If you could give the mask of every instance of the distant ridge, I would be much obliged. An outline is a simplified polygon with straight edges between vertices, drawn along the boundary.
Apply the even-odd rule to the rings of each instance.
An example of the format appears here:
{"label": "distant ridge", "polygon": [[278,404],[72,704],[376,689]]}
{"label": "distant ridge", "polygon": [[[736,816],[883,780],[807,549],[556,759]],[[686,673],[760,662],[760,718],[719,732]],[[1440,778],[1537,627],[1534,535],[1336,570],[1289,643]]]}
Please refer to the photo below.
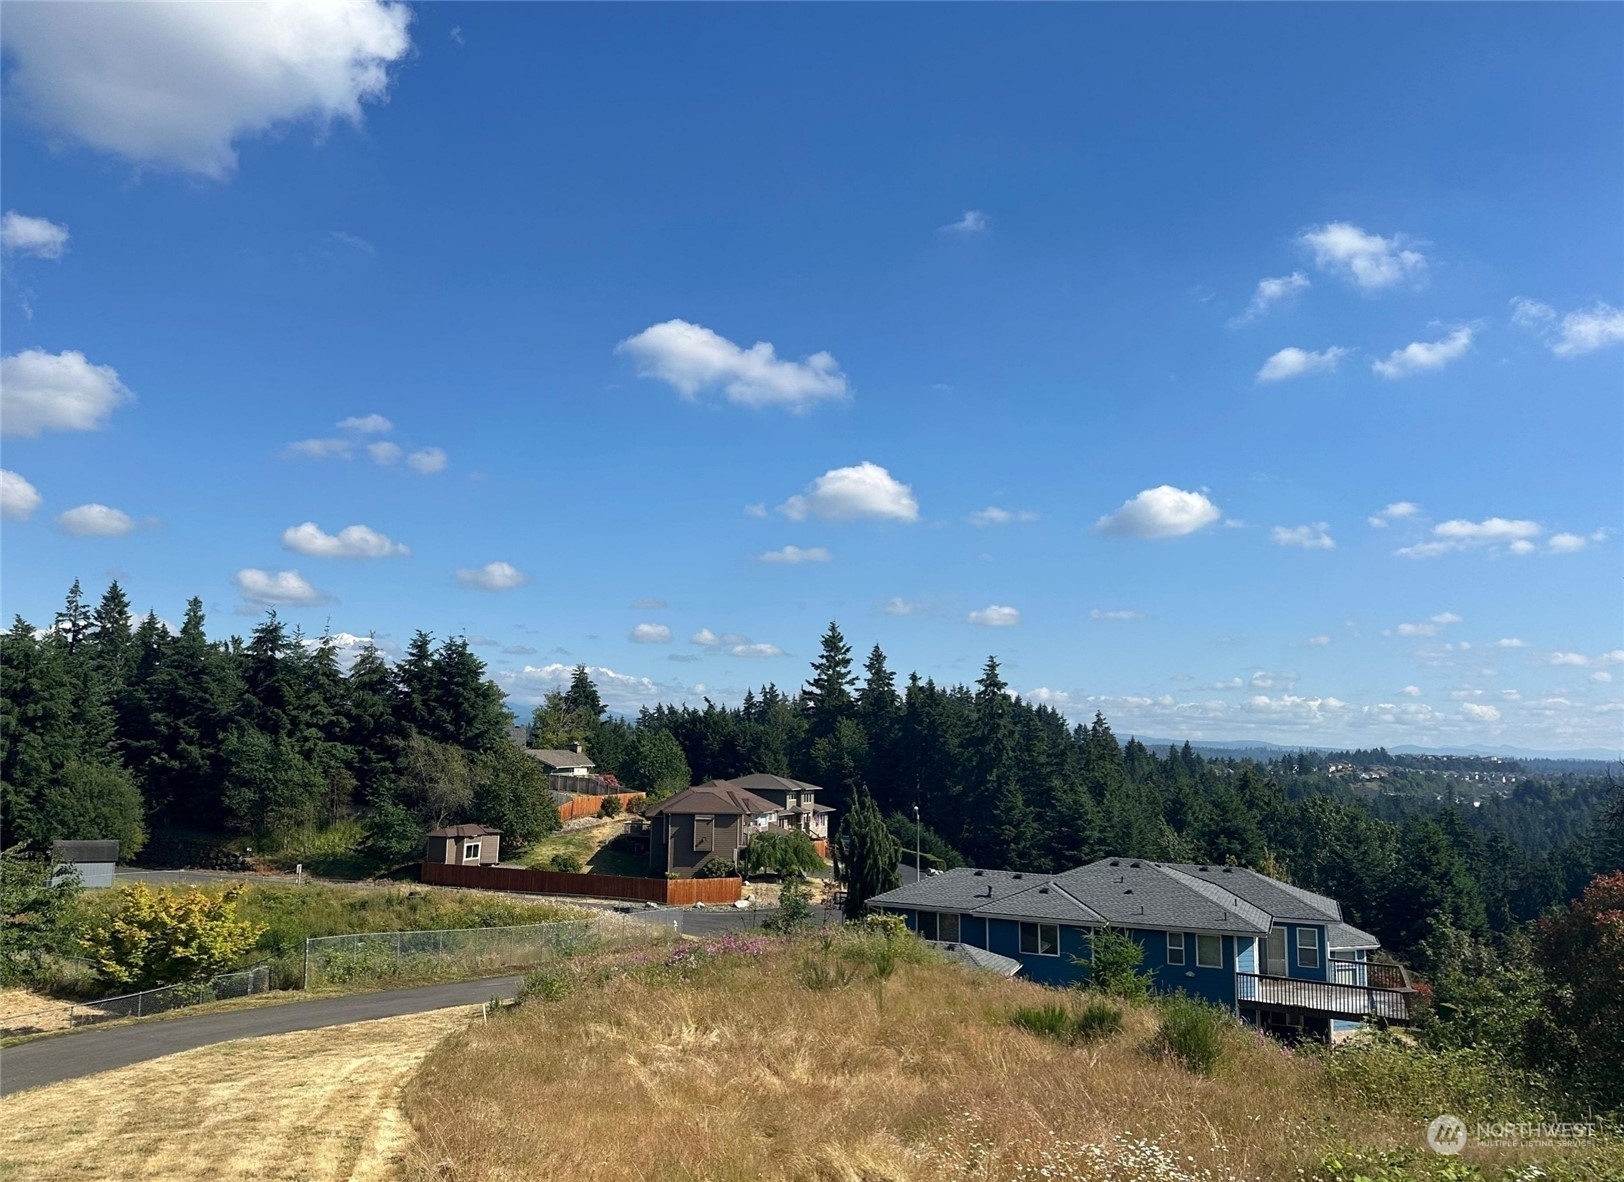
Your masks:
{"label": "distant ridge", "polygon": [[[1411,745],[1386,746],[1390,754],[1419,755],[1493,756],[1512,759],[1542,759],[1617,762],[1624,758],[1624,750],[1589,748],[1566,750],[1547,750],[1505,746],[1422,747]],[[1258,740],[1215,740],[1189,739],[1190,744],[1195,753],[1226,758],[1241,758],[1248,754],[1256,754],[1262,758],[1273,758],[1295,751],[1328,752],[1385,746],[1376,742],[1345,743],[1332,746],[1316,743],[1286,745]],[[1163,754],[1168,746],[1182,747],[1186,740],[1135,736],[1148,748]]]}

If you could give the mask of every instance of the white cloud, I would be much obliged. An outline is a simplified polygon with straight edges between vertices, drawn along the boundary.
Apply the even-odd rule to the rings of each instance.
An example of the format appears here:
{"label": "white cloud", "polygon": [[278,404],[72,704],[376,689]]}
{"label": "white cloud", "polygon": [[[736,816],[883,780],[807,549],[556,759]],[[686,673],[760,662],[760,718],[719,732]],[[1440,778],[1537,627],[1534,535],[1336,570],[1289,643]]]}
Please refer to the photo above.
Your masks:
{"label": "white cloud", "polygon": [[1421,508],[1417,504],[1405,501],[1390,503],[1383,509],[1367,518],[1369,525],[1375,528],[1386,528],[1392,521],[1410,518],[1419,514]]}
{"label": "white cloud", "polygon": [[234,579],[240,593],[246,601],[267,606],[310,606],[327,602],[329,597],[315,588],[295,571],[268,571],[252,568],[247,568],[237,572]]}
{"label": "white cloud", "polygon": [[43,497],[29,481],[17,473],[7,470],[0,470],[0,517],[15,520],[26,520],[41,505]]}
{"label": "white cloud", "polygon": [[428,475],[439,473],[446,468],[448,461],[447,453],[443,449],[436,447],[427,447],[411,452],[406,458],[407,465],[419,474]]}
{"label": "white cloud", "polygon": [[1583,536],[1565,532],[1553,535],[1548,539],[1547,547],[1550,552],[1561,554],[1576,552],[1585,548],[1589,540]]}
{"label": "white cloud", "polygon": [[907,616],[916,613],[919,609],[919,605],[901,597],[892,597],[886,603],[882,609],[886,614],[894,616]]}
{"label": "white cloud", "polygon": [[56,525],[65,532],[80,536],[119,537],[131,533],[136,527],[135,521],[123,511],[97,503],[89,503],[66,510],[56,518]]}
{"label": "white cloud", "polygon": [[1341,277],[1366,290],[1377,290],[1395,285],[1408,278],[1419,277],[1426,265],[1425,256],[1406,246],[1406,240],[1401,234],[1388,238],[1369,233],[1349,223],[1338,222],[1311,228],[1299,234],[1298,242],[1310,250],[1316,266]]}
{"label": "white cloud", "polygon": [[[1430,617],[1427,621],[1419,623],[1402,623],[1390,630],[1384,631],[1384,635],[1406,638],[1421,637],[1430,637],[1436,635],[1439,628],[1461,623],[1463,618],[1452,612],[1443,612]],[[1463,643],[1459,647],[1466,648],[1470,646]]]}
{"label": "white cloud", "polygon": [[511,564],[503,561],[494,561],[477,568],[461,568],[456,571],[456,580],[462,586],[478,590],[493,591],[513,589],[525,583],[528,577]]}
{"label": "white cloud", "polygon": [[1145,538],[1166,538],[1192,533],[1218,520],[1221,515],[1219,508],[1201,492],[1184,491],[1168,484],[1142,491],[1125,502],[1115,513],[1102,516],[1094,525],[1095,531],[1122,536]]}
{"label": "white cloud", "polygon": [[1296,347],[1286,347],[1271,355],[1265,362],[1256,375],[1259,382],[1274,382],[1297,377],[1316,372],[1333,372],[1350,350],[1337,346],[1332,346],[1320,351],[1309,351]]}
{"label": "white cloud", "polygon": [[289,443],[285,449],[285,453],[290,456],[315,460],[332,459],[348,459],[351,453],[351,444],[349,440],[336,438],[312,438]]}
{"label": "white cloud", "polygon": [[826,548],[816,547],[804,549],[793,545],[787,545],[780,549],[764,553],[760,557],[761,561],[772,563],[793,564],[810,563],[828,563],[831,559],[831,554]]}
{"label": "white cloud", "polygon": [[1303,525],[1292,527],[1275,526],[1271,532],[1271,538],[1277,544],[1283,546],[1294,546],[1306,549],[1318,549],[1329,550],[1335,548],[1335,543],[1329,532],[1329,523],[1321,522],[1311,525]]}
{"label": "white cloud", "polygon": [[[612,711],[635,716],[642,707],[682,701],[689,697],[691,689],[683,684],[659,682],[646,677],[626,674],[602,666],[588,666],[588,672],[607,707]],[[514,701],[526,705],[540,704],[549,691],[567,688],[575,670],[574,664],[552,663],[540,667],[527,665],[517,672],[496,671],[491,674]]]}
{"label": "white cloud", "polygon": [[1311,286],[1309,279],[1302,272],[1295,272],[1285,276],[1264,278],[1259,281],[1253,296],[1246,309],[1229,323],[1233,327],[1247,323],[1262,316],[1278,303],[1290,299]]}
{"label": "white cloud", "polygon": [[990,605],[986,608],[973,611],[967,616],[968,622],[989,627],[1012,627],[1020,624],[1021,614],[1017,608],[1000,605]]}
{"label": "white cloud", "polygon": [[1414,342],[1393,352],[1385,359],[1379,359],[1372,362],[1373,371],[1384,378],[1395,379],[1440,369],[1469,352],[1474,334],[1470,327],[1459,327],[1441,340],[1430,342]]}
{"label": "white cloud", "polygon": [[1403,547],[1395,551],[1396,555],[1411,558],[1429,558],[1456,551],[1478,548],[1505,546],[1513,553],[1522,554],[1530,553],[1534,548],[1532,540],[1542,533],[1542,527],[1535,521],[1492,517],[1478,522],[1462,519],[1454,519],[1440,523],[1433,528],[1434,540]]}
{"label": "white cloud", "polygon": [[869,518],[914,522],[919,518],[919,508],[911,487],[896,480],[886,469],[867,460],[858,465],[830,470],[812,482],[805,493],[792,496],[778,510],[793,521],[803,521],[810,517],[832,522]]}
{"label": "white cloud", "polygon": [[1144,613],[1131,610],[1104,610],[1096,608],[1090,611],[1090,618],[1096,620],[1124,621],[1145,619]]}
{"label": "white cloud", "polygon": [[34,438],[46,431],[86,431],[102,429],[114,409],[134,399],[112,367],[92,365],[80,351],[65,351],[56,355],[32,349],[0,359],[0,434]]}
{"label": "white cloud", "polygon": [[691,636],[690,643],[700,646],[713,655],[726,655],[742,658],[765,658],[785,655],[784,650],[773,644],[753,642],[749,637],[730,633],[718,634],[707,628],[702,628]]}
{"label": "white cloud", "polygon": [[393,430],[393,423],[381,414],[372,413],[364,416],[351,416],[340,421],[335,425],[341,430],[349,431],[359,434],[384,434]]}
{"label": "white cloud", "polygon": [[370,457],[377,464],[381,466],[388,466],[398,462],[402,454],[402,448],[393,442],[387,441],[376,441],[367,445],[366,449]]}
{"label": "white cloud", "polygon": [[7,211],[0,219],[0,248],[15,254],[52,260],[60,258],[69,240],[68,228],[45,219],[22,215],[14,211]]}
{"label": "white cloud", "polygon": [[5,46],[14,63],[8,87],[13,104],[44,128],[136,162],[159,164],[221,180],[236,167],[235,139],[300,122],[315,123],[319,133],[338,120],[360,124],[363,102],[383,100],[389,87],[388,67],[404,58],[410,47],[408,6],[374,0],[327,0],[319,4],[139,4],[90,7],[74,4],[15,5],[7,11]]}
{"label": "white cloud", "polygon": [[409,548],[366,526],[358,524],[345,527],[335,535],[327,534],[315,522],[306,522],[299,525],[290,527],[283,532],[282,543],[286,548],[308,556],[328,558],[358,558],[371,559],[409,555]]}
{"label": "white cloud", "polygon": [[768,515],[768,511],[765,503],[756,503],[745,506],[743,511],[746,516],[757,519],[765,519]]}
{"label": "white cloud", "polygon": [[751,407],[780,406],[802,412],[821,400],[844,399],[849,386],[834,357],[822,350],[798,362],[779,359],[770,343],[758,342],[746,350],[705,327],[675,319],[651,327],[619,343],[616,351],[635,357],[640,375],[665,381],[686,398],[695,398],[701,390],[716,387],[730,402]]}
{"label": "white cloud", "polygon": [[1526,642],[1518,638],[1502,638],[1495,642],[1495,647],[1510,649],[1518,649],[1528,647]]}
{"label": "white cloud", "polygon": [[732,646],[728,651],[731,656],[746,658],[767,658],[785,655],[783,650],[774,645],[765,643],[748,643]]}
{"label": "white cloud", "polygon": [[1460,714],[1469,720],[1484,722],[1497,722],[1501,719],[1500,711],[1495,706],[1470,702],[1465,702],[1460,707]]}
{"label": "white cloud", "polygon": [[1018,522],[1024,523],[1038,520],[1039,514],[1025,510],[1013,511],[993,506],[971,513],[967,519],[970,524],[977,526],[1002,525]]}
{"label": "white cloud", "polygon": [[1308,638],[1304,643],[1308,646],[1313,647],[1321,647],[1328,646],[1331,642],[1331,637],[1327,634],[1318,634]]}
{"label": "white cloud", "polygon": [[1430,617],[1430,622],[1443,626],[1451,625],[1463,622],[1463,618],[1452,612],[1444,612]]}
{"label": "white cloud", "polygon": [[1581,653],[1560,651],[1552,653],[1549,659],[1549,663],[1556,666],[1571,666],[1580,667],[1624,664],[1624,650],[1614,650],[1591,657]]}
{"label": "white cloud", "polygon": [[668,625],[653,623],[640,623],[633,627],[630,637],[632,642],[642,644],[663,644],[672,642],[672,632]]}
{"label": "white cloud", "polygon": [[1610,684],[1613,680],[1613,675],[1605,671],[1597,671],[1590,674],[1590,679],[1594,682],[1605,684]]}
{"label": "white cloud", "polygon": [[1407,685],[1400,691],[1407,696],[1416,697],[1421,695],[1422,691],[1418,686],[1412,685]]}
{"label": "white cloud", "polygon": [[1513,322],[1540,335],[1554,354],[1560,357],[1570,358],[1624,342],[1624,312],[1603,302],[1596,303],[1592,308],[1570,312],[1557,319],[1558,313],[1550,305],[1520,297],[1512,300]]}
{"label": "white cloud", "polygon": [[958,221],[938,227],[939,231],[948,233],[971,234],[985,232],[988,228],[988,218],[984,212],[977,210],[965,210]]}

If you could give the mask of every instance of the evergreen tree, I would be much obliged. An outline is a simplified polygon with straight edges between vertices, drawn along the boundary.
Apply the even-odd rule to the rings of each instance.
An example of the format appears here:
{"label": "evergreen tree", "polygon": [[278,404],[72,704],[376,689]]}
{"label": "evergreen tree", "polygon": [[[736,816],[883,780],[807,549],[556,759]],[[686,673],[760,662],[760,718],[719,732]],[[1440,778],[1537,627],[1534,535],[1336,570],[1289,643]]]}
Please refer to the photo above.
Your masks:
{"label": "evergreen tree", "polygon": [[851,650],[836,623],[832,621],[822,638],[819,658],[812,664],[812,675],[801,695],[803,708],[809,717],[811,737],[814,741],[832,733],[837,723],[850,714],[853,703],[851,689],[857,682],[852,670]]}
{"label": "evergreen tree", "polygon": [[898,886],[901,846],[887,828],[868,793],[859,786],[839,826],[833,846],[836,866],[845,887],[844,913],[847,919],[858,919],[864,914],[868,899]]}

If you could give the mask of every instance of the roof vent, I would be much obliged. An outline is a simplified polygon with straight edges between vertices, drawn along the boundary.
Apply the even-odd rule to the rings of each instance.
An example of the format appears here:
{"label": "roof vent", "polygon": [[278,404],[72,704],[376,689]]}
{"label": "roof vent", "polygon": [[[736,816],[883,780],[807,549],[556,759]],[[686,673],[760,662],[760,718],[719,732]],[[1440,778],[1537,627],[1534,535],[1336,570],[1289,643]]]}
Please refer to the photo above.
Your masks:
{"label": "roof vent", "polygon": [[1205,865],[1197,866],[1198,871],[1204,873],[1208,872],[1209,867]]}
{"label": "roof vent", "polygon": [[1141,868],[1141,862],[1135,861],[1130,863],[1130,868]]}
{"label": "roof vent", "polygon": [[974,869],[973,872],[973,876],[984,876],[984,871],[980,869]]}
{"label": "roof vent", "polygon": [[1045,894],[1045,895],[1049,893],[1049,886],[1044,886],[1037,889],[1039,894]]}
{"label": "roof vent", "polygon": [[1010,876],[1014,879],[1018,880],[1023,878],[1023,874],[1020,872],[1015,872]]}
{"label": "roof vent", "polygon": [[1115,859],[1114,859],[1109,862],[1110,867],[1116,867],[1120,866],[1120,861]]}
{"label": "roof vent", "polygon": [[1222,873],[1231,873],[1233,868],[1230,866],[1226,866],[1222,868]]}
{"label": "roof vent", "polygon": [[1132,888],[1127,888],[1123,893],[1126,895],[1130,895],[1134,893]]}

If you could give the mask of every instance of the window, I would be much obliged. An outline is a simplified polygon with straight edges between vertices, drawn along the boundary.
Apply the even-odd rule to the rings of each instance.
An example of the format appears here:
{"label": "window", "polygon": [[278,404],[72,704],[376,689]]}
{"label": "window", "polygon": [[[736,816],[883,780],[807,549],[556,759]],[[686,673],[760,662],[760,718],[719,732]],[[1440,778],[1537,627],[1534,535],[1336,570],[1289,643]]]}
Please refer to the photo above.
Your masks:
{"label": "window", "polygon": [[1265,974],[1271,976],[1287,976],[1287,957],[1286,928],[1276,926],[1271,928],[1265,946]]}
{"label": "window", "polygon": [[1167,964],[1172,965],[1184,965],[1186,962],[1185,933],[1179,932],[1167,932]]}
{"label": "window", "polygon": [[1059,956],[1058,925],[1022,922],[1019,926],[1020,952],[1024,954],[1054,956]]}
{"label": "window", "polygon": [[961,941],[960,928],[960,915],[956,913],[939,915],[939,940],[950,943],[957,943]]}
{"label": "window", "polygon": [[462,861],[467,862],[477,862],[480,856],[481,847],[481,843],[477,842],[469,842],[464,845]]}
{"label": "window", "polygon": [[938,913],[927,911],[918,911],[917,916],[917,933],[922,939],[934,941],[938,939]]}
{"label": "window", "polygon": [[712,851],[714,847],[714,817],[695,815],[693,825],[693,847],[695,852],[705,852]]}
{"label": "window", "polygon": [[1297,927],[1297,965],[1303,968],[1318,968],[1320,964],[1318,930],[1311,927]]}
{"label": "window", "polygon": [[1221,968],[1223,964],[1222,947],[1222,938],[1217,935],[1199,935],[1195,936],[1196,950],[1196,962],[1199,967]]}

